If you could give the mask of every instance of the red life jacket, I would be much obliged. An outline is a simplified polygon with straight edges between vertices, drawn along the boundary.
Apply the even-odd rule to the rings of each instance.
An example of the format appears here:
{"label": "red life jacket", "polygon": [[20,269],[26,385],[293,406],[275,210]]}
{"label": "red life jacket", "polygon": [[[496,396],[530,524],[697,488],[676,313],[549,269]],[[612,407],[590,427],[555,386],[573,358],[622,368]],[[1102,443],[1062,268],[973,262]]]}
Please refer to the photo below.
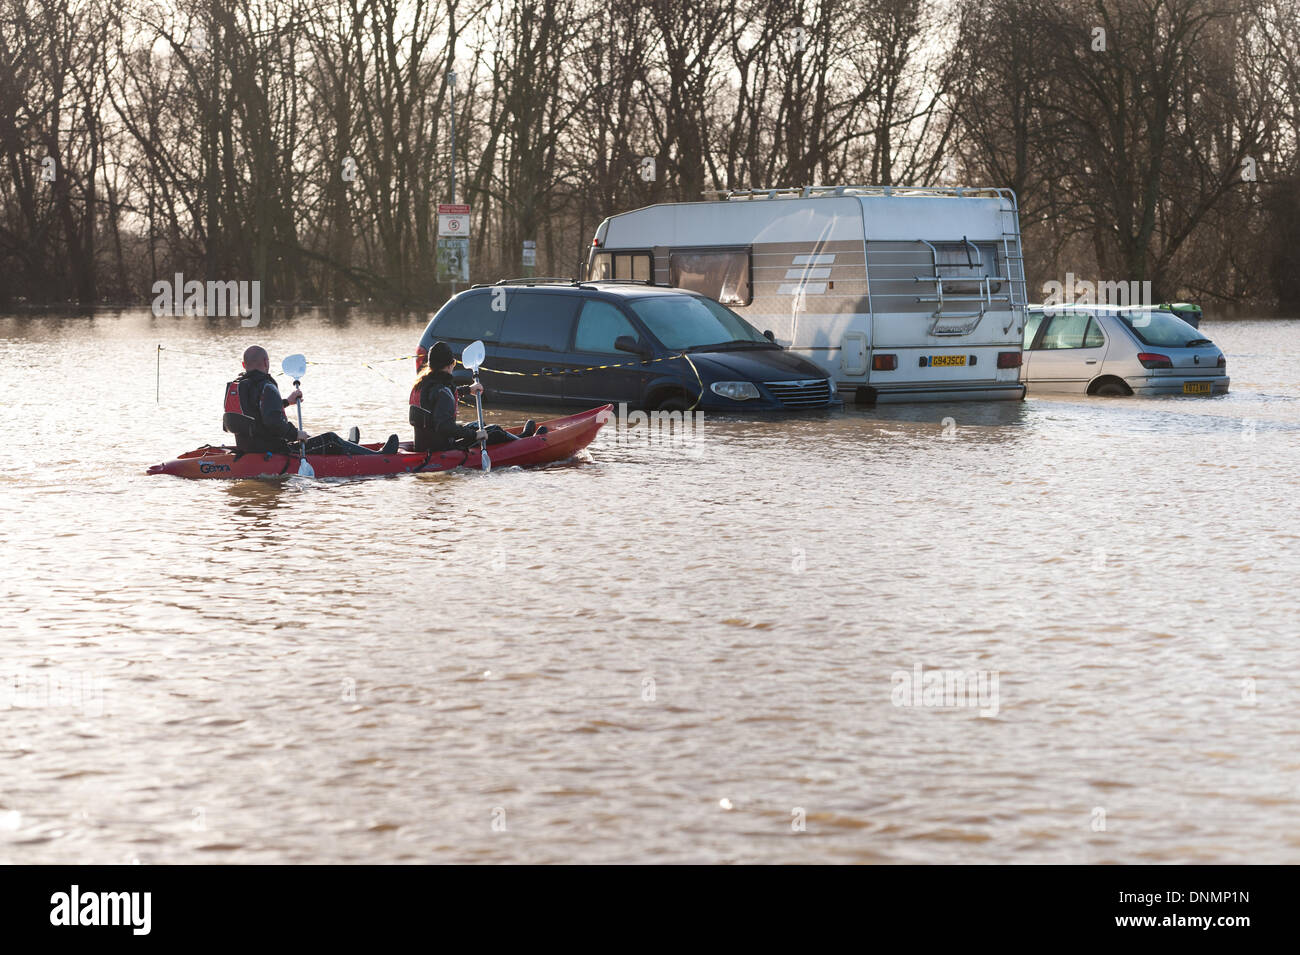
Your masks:
{"label": "red life jacket", "polygon": [[229,413],[244,414],[239,395],[239,381],[231,381],[226,384],[224,407],[224,412]]}

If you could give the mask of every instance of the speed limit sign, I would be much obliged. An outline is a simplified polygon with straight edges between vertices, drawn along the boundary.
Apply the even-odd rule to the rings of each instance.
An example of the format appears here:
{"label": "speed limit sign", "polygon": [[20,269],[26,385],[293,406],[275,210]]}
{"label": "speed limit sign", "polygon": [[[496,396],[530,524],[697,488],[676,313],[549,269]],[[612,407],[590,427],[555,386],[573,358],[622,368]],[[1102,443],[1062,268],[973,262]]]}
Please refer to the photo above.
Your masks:
{"label": "speed limit sign", "polygon": [[438,209],[438,236],[443,237],[466,236],[470,235],[470,206],[462,204],[439,204]]}

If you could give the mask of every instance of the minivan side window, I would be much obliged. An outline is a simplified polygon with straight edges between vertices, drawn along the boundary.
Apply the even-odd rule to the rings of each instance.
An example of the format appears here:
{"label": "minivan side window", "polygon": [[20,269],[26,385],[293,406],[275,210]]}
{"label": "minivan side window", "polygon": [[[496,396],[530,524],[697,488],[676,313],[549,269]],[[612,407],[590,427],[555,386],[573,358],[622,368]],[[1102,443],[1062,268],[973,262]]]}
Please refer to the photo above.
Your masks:
{"label": "minivan side window", "polygon": [[1084,347],[1085,330],[1091,319],[1087,312],[1072,311],[1059,313],[1051,318],[1041,345],[1042,349],[1070,349]]}
{"label": "minivan side window", "polygon": [[669,257],[670,284],[675,287],[696,291],[726,305],[749,305],[753,299],[750,275],[750,254],[748,249],[724,250],[673,250]]}
{"label": "minivan side window", "polygon": [[619,308],[607,302],[592,299],[586,301],[578,321],[574,350],[578,352],[601,354],[621,354],[613,345],[619,336],[640,337],[636,329]]}
{"label": "minivan side window", "polygon": [[492,295],[486,292],[465,296],[449,303],[431,328],[433,340],[448,339],[472,341],[481,339],[489,343],[499,341],[505,311],[492,310]]}
{"label": "minivan side window", "polygon": [[579,300],[578,296],[521,291],[508,295],[504,324],[501,333],[501,344],[516,347],[536,348],[560,352],[567,351]]}
{"label": "minivan side window", "polygon": [[600,280],[617,279],[649,282],[651,278],[651,255],[647,252],[602,252],[593,256],[588,278],[592,280]]}

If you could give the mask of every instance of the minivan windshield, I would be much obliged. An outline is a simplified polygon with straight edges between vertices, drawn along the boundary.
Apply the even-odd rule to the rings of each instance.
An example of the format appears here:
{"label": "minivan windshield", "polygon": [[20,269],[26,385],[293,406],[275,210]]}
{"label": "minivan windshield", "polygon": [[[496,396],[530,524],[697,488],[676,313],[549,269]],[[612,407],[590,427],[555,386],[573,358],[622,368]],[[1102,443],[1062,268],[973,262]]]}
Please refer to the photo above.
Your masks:
{"label": "minivan windshield", "polygon": [[1145,344],[1158,347],[1187,347],[1194,344],[1211,344],[1195,328],[1170,313],[1159,311],[1134,311],[1132,312],[1119,312],[1115,315]]}
{"label": "minivan windshield", "polygon": [[697,350],[731,346],[752,347],[756,345],[776,347],[757,330],[734,312],[708,298],[680,294],[634,300],[627,304],[665,348],[675,351]]}

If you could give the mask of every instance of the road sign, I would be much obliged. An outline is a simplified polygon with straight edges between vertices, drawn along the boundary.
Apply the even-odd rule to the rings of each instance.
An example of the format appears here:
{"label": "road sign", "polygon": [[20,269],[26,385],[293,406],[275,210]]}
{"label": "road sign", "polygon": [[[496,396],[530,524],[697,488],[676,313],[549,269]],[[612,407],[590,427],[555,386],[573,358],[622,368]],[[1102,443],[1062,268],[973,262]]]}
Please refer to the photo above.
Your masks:
{"label": "road sign", "polygon": [[462,237],[441,237],[437,240],[436,275],[438,283],[469,282],[469,240],[467,236]]}
{"label": "road sign", "polygon": [[536,242],[533,240],[523,240],[522,265],[528,267],[536,266]]}
{"label": "road sign", "polygon": [[470,214],[471,210],[469,204],[438,204],[438,237],[467,237],[470,233]]}

